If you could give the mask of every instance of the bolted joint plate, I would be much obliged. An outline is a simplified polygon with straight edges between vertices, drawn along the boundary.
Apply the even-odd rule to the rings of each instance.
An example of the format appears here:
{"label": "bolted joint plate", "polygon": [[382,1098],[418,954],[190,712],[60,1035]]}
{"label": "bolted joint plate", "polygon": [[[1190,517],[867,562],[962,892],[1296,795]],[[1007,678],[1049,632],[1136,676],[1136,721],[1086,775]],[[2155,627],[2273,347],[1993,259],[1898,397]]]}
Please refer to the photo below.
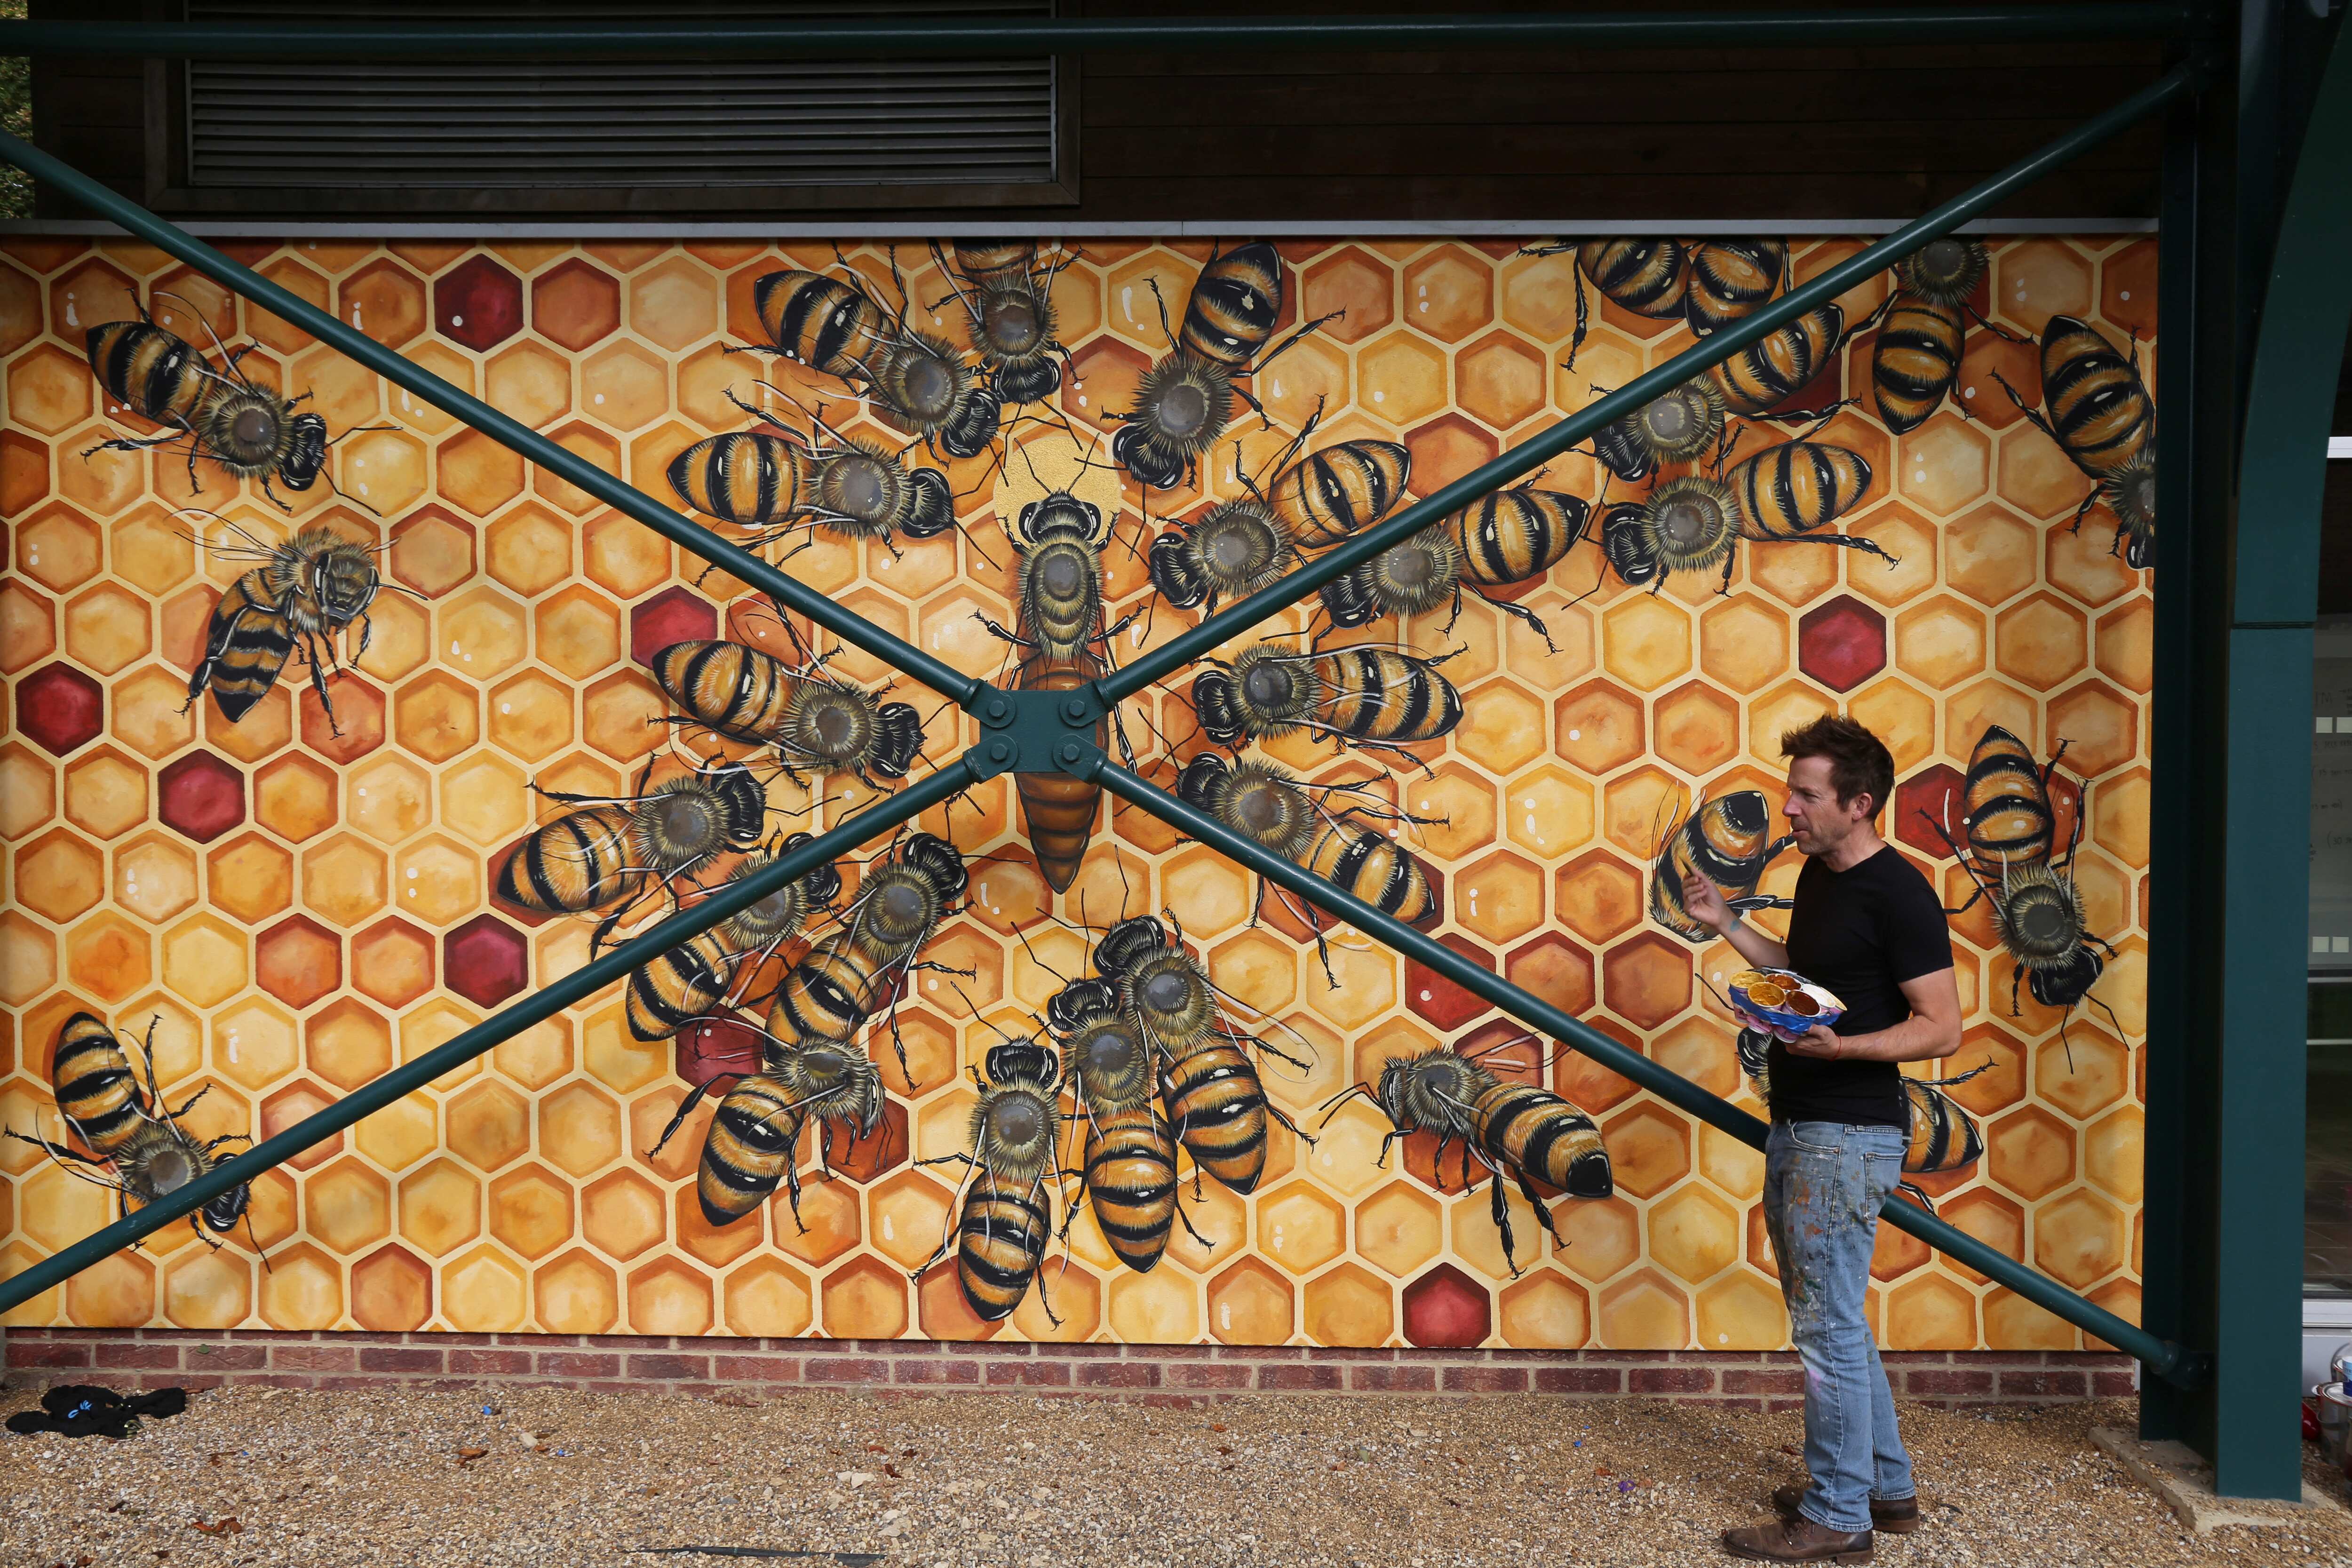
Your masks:
{"label": "bolted joint plate", "polygon": [[1105,705],[1093,687],[1065,690],[1021,691],[986,687],[968,706],[983,727],[981,741],[966,754],[977,776],[984,778],[1008,772],[1089,775],[1101,763]]}

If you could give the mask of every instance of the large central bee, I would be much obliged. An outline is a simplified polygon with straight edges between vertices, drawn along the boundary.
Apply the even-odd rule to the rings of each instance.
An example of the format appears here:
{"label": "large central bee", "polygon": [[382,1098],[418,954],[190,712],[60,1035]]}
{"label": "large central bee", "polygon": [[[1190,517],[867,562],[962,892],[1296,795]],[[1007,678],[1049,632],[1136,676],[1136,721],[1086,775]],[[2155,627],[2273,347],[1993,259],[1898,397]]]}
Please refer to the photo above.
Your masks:
{"label": "large central bee", "polygon": [[1491,1214],[1514,1275],[1520,1273],[1502,1180],[1507,1173],[1556,1244],[1564,1245],[1538,1183],[1578,1198],[1606,1198],[1613,1193],[1612,1163],[1591,1117],[1554,1093],[1524,1081],[1500,1078],[1476,1059],[1446,1047],[1434,1047],[1418,1056],[1391,1058],[1384,1065],[1376,1088],[1359,1082],[1333,1099],[1328,1113],[1351,1096],[1369,1098],[1391,1121],[1392,1131],[1383,1137],[1378,1163],[1384,1167],[1391,1142],[1423,1131],[1437,1134],[1439,1161],[1448,1143],[1459,1143],[1465,1166],[1474,1158],[1490,1172]]}
{"label": "large central bee", "polygon": [[1048,1002],[1048,1025],[1063,1053],[1062,1079],[1075,1100],[1074,1121],[1084,1124],[1083,1177],[1099,1227],[1113,1252],[1131,1269],[1148,1273],[1160,1259],[1180,1214],[1176,1131],[1154,1106],[1153,1053],[1136,1022],[1121,1008],[1119,986],[1110,979],[1085,979],[1066,985]]}
{"label": "large central bee", "polygon": [[[742,985],[816,912],[828,907],[840,892],[842,880],[836,867],[823,864],[686,942],[632,971],[625,987],[625,1017],[634,1038],[647,1042],[672,1037],[685,1026],[721,1006],[735,1006]],[[808,841],[811,836],[803,831],[786,837],[773,854],[761,853],[745,858],[728,877],[729,884],[740,883],[765,869],[776,858]]]}
{"label": "large central bee", "polygon": [[1162,324],[1172,348],[1140,381],[1133,409],[1112,416],[1121,422],[1112,444],[1112,457],[1141,484],[1164,490],[1182,482],[1227,427],[1236,396],[1261,414],[1264,406],[1238,380],[1260,374],[1274,359],[1332,317],[1308,322],[1260,358],[1281,314],[1284,291],[1281,258],[1273,246],[1261,240],[1213,256],[1194,282],[1179,331],[1169,328],[1161,300]]}
{"label": "large central bee", "polygon": [[1060,1174],[1054,1164],[1060,1134],[1058,1069],[1051,1050],[1031,1039],[1013,1038],[990,1047],[971,1123],[971,1151],[919,1162],[924,1164],[961,1163],[968,1168],[956,1232],[915,1274],[918,1278],[955,1244],[959,1285],[972,1311],[986,1321],[999,1321],[1014,1311],[1035,1277],[1053,1230],[1049,1178]]}
{"label": "large central bee", "polygon": [[258,480],[265,496],[283,511],[293,510],[271,488],[273,479],[296,491],[307,490],[324,474],[329,442],[325,418],[316,412],[294,412],[309,393],[288,398],[247,376],[238,363],[253,345],[230,352],[215,337],[222,365],[215,371],[194,347],[155,322],[143,306],[137,321],[105,322],[87,330],[87,360],[106,393],[123,407],[166,430],[154,437],[112,437],[83,451],[84,458],[101,449],[141,451],[176,446],[184,450],[191,489],[201,494],[195,462],[202,456],[237,479]]}
{"label": "large central bee", "polygon": [[691,723],[735,740],[773,747],[785,774],[801,783],[801,770],[850,773],[875,788],[874,773],[889,780],[903,779],[925,741],[915,707],[903,701],[877,704],[872,695],[850,684],[821,676],[815,661],[798,668],[749,645],[721,640],[693,640],[668,645],[656,652],[649,663],[659,686],[684,714],[671,722]]}
{"label": "large central bee", "polygon": [[[893,310],[874,296],[863,279],[844,265],[846,280],[796,268],[765,274],[753,283],[753,302],[772,351],[849,384],[891,417],[949,458],[970,458],[987,449],[1002,420],[999,397],[950,342],[909,326],[904,308]],[[906,298],[894,247],[888,254],[892,277]]]}
{"label": "large central bee", "polygon": [[1067,351],[1056,339],[1051,285],[1059,272],[1077,258],[1075,252],[1066,252],[1051,263],[1041,261],[1034,241],[961,239],[953,242],[953,267],[934,241],[931,252],[966,313],[970,338],[989,371],[992,388],[1003,403],[1019,404],[1046,400],[1060,387],[1062,376],[1056,356],[1067,359]]}
{"label": "large central bee", "polygon": [[[252,1142],[246,1134],[227,1134],[200,1143],[180,1126],[181,1121],[209,1089],[201,1089],[175,1110],[166,1110],[154,1082],[152,1021],[143,1055],[143,1085],[123,1045],[104,1021],[87,1012],[75,1012],[64,1024],[54,1044],[50,1078],[59,1114],[90,1152],[85,1155],[39,1136],[6,1130],[5,1136],[38,1147],[69,1174],[116,1192],[120,1212],[152,1204],[205,1175],[218,1163],[215,1152],[229,1142]],[[192,1229],[213,1249],[220,1246],[205,1229],[226,1236],[247,1212],[250,1188],[241,1184],[212,1198],[188,1217]]]}
{"label": "large central bee", "polygon": [[2135,570],[2152,564],[2157,488],[2154,448],[2155,407],[2138,372],[2136,341],[2128,360],[2095,329],[2072,316],[2053,315],[2046,323],[2041,347],[2042,394],[2048,415],[2033,410],[1996,371],[1995,378],[2030,422],[2053,439],[2080,470],[2096,482],[2073,519],[2077,530],[2093,503],[2105,502],[2117,521],[2115,548]]}
{"label": "large central bee", "polygon": [[761,844],[768,808],[763,789],[749,769],[740,763],[717,763],[646,789],[653,765],[650,761],[634,796],[612,799],[542,790],[548,799],[581,807],[554,819],[522,839],[499,871],[498,896],[519,908],[542,913],[583,913],[610,909],[591,939],[592,955],[643,898],[691,875],[728,851],[750,851]]}
{"label": "large central bee", "polygon": [[1990,726],[1972,752],[1963,784],[1965,845],[1954,836],[1950,824],[1922,810],[1921,814],[1972,879],[1970,898],[1948,913],[1962,913],[1981,899],[1990,900],[1998,937],[2013,960],[2011,1016],[2018,1016],[2018,984],[2024,980],[2037,1003],[2067,1011],[2085,998],[2105,1009],[2122,1034],[2110,1008],[2088,994],[2116,951],[2109,942],[2086,931],[2082,900],[2070,870],[2087,812],[2087,788],[2077,804],[2072,834],[2063,855],[2052,858],[2056,823],[2048,787],[2064,747],[2041,768],[2023,742],[2000,725]]}
{"label": "large central bee", "polygon": [[1217,504],[1193,521],[1159,536],[1150,549],[1150,574],[1154,586],[1173,605],[1213,614],[1221,598],[1242,598],[1278,580],[1297,563],[1299,551],[1331,545],[1385,516],[1402,497],[1410,469],[1410,450],[1400,443],[1370,440],[1340,441],[1290,464],[1314,428],[1314,419],[1267,467],[1276,470],[1275,479],[1262,487],[1241,466],[1236,447],[1235,471],[1248,493]]}
{"label": "large central bee", "polygon": [[1723,890],[1727,908],[1739,911],[1793,907],[1791,900],[1756,894],[1755,890],[1769,863],[1795,842],[1794,836],[1771,837],[1769,803],[1761,791],[1748,789],[1703,801],[1684,822],[1667,824],[1666,836],[1653,865],[1648,904],[1651,919],[1694,943],[1712,941],[1715,933],[1691,917],[1682,901],[1684,879],[1695,869]]}
{"label": "large central bee", "polygon": [[1543,620],[1523,606],[1486,595],[1483,588],[1523,583],[1549,572],[1583,538],[1591,510],[1582,499],[1559,492],[1525,488],[1489,493],[1460,511],[1364,562],[1318,589],[1323,609],[1337,627],[1360,626],[1388,614],[1404,620],[1450,602],[1454,618],[1459,616],[1465,588],[1528,626],[1553,647]]}
{"label": "large central bee", "polygon": [[732,432],[698,441],[678,453],[667,468],[667,481],[688,506],[731,524],[764,531],[763,539],[777,539],[797,529],[822,529],[850,540],[929,539],[955,526],[952,495],[945,477],[934,468],[911,468],[880,443],[840,433],[812,414],[817,435],[804,435],[745,403],[728,393],[739,407],[782,433]]}
{"label": "large central bee", "polygon": [[1659,591],[1675,572],[1720,571],[1719,593],[1728,593],[1739,542],[1806,542],[1857,550],[1895,563],[1895,559],[1874,541],[1856,535],[1817,532],[1859,502],[1874,478],[1867,460],[1847,448],[1807,441],[1790,441],[1745,459],[1720,477],[1690,473],[1660,484],[1644,501],[1622,503],[1605,512],[1601,527],[1603,555],[1623,583]]}
{"label": "large central bee", "polygon": [[[1380,815],[1404,823],[1422,820],[1359,803],[1334,812],[1318,801],[1301,783],[1279,766],[1253,760],[1232,764],[1214,752],[1204,752],[1187,764],[1177,780],[1179,797],[1262,847],[1405,922],[1423,925],[1440,918],[1439,899],[1426,871],[1413,856],[1366,821]],[[1314,931],[1328,969],[1328,952],[1323,952],[1322,918],[1293,905],[1293,911]],[[1258,897],[1261,907],[1267,889],[1262,882]]]}
{"label": "large central bee", "polygon": [[1371,647],[1302,651],[1269,639],[1245,651],[1230,667],[1214,660],[1194,679],[1192,700],[1203,732],[1222,746],[1274,739],[1302,730],[1330,739],[1344,749],[1349,745],[1388,751],[1419,763],[1405,745],[1439,739],[1454,731],[1465,715],[1460,692],[1437,668],[1463,649],[1428,658]]}
{"label": "large central bee", "polygon": [[215,606],[208,623],[205,653],[189,679],[188,705],[193,706],[209,688],[225,719],[236,723],[275,686],[289,657],[299,648],[310,671],[310,681],[333,733],[341,734],[326,684],[328,672],[342,673],[334,638],[356,622],[361,631],[354,662],[368,647],[373,626],[367,612],[383,584],[374,558],[386,547],[359,543],[324,525],[304,526],[281,543],[268,544],[227,523],[247,541],[243,545],[213,547],[217,556],[261,562],[236,580]]}

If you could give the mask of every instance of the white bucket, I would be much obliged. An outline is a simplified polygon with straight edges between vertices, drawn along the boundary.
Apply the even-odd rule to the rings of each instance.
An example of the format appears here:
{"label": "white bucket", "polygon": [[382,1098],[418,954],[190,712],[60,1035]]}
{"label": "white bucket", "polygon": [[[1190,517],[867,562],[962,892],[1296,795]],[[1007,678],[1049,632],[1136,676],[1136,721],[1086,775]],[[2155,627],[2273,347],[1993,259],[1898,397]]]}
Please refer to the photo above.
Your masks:
{"label": "white bucket", "polygon": [[2322,1450],[2331,1468],[2342,1468],[2345,1464],[2348,1437],[2352,1437],[2352,1394],[2347,1394],[2344,1384],[2316,1385],[2313,1392],[2317,1401]]}

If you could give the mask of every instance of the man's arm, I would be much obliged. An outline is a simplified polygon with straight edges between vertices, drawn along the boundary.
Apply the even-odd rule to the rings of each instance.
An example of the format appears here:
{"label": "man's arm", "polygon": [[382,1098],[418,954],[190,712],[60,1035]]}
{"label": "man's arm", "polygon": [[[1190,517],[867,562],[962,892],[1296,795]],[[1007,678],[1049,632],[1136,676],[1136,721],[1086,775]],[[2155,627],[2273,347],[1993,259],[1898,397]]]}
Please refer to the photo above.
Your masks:
{"label": "man's arm", "polygon": [[1786,1047],[1792,1054],[1813,1058],[1900,1062],[1949,1058],[1961,1045],[1961,1016],[1954,970],[1949,967],[1900,983],[1900,988],[1912,1011],[1912,1017],[1886,1029],[1861,1035],[1839,1036],[1829,1028],[1818,1026]]}
{"label": "man's arm", "polygon": [[1717,932],[1750,963],[1759,968],[1787,969],[1789,965],[1786,946],[1741,921],[1738,912],[1729,909],[1720,889],[1705,876],[1694,871],[1683,879],[1684,909],[1698,922]]}

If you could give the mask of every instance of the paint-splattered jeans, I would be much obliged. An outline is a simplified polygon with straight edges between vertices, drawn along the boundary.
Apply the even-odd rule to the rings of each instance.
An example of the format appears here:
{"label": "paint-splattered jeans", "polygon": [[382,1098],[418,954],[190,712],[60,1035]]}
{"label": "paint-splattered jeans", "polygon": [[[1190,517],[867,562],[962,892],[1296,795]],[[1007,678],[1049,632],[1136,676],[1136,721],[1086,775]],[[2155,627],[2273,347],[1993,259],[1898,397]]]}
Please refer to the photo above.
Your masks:
{"label": "paint-splattered jeans", "polygon": [[1881,1203],[1899,1181],[1906,1137],[1895,1128],[1813,1121],[1775,1122],[1768,1138],[1764,1210],[1804,1375],[1805,1462],[1812,1481],[1801,1510],[1816,1522],[1832,1530],[1856,1531],[1870,1529],[1869,1500],[1909,1498],[1916,1490],[1910,1462],[1899,1436],[1891,1395],[1865,1313],[1866,1289]]}

